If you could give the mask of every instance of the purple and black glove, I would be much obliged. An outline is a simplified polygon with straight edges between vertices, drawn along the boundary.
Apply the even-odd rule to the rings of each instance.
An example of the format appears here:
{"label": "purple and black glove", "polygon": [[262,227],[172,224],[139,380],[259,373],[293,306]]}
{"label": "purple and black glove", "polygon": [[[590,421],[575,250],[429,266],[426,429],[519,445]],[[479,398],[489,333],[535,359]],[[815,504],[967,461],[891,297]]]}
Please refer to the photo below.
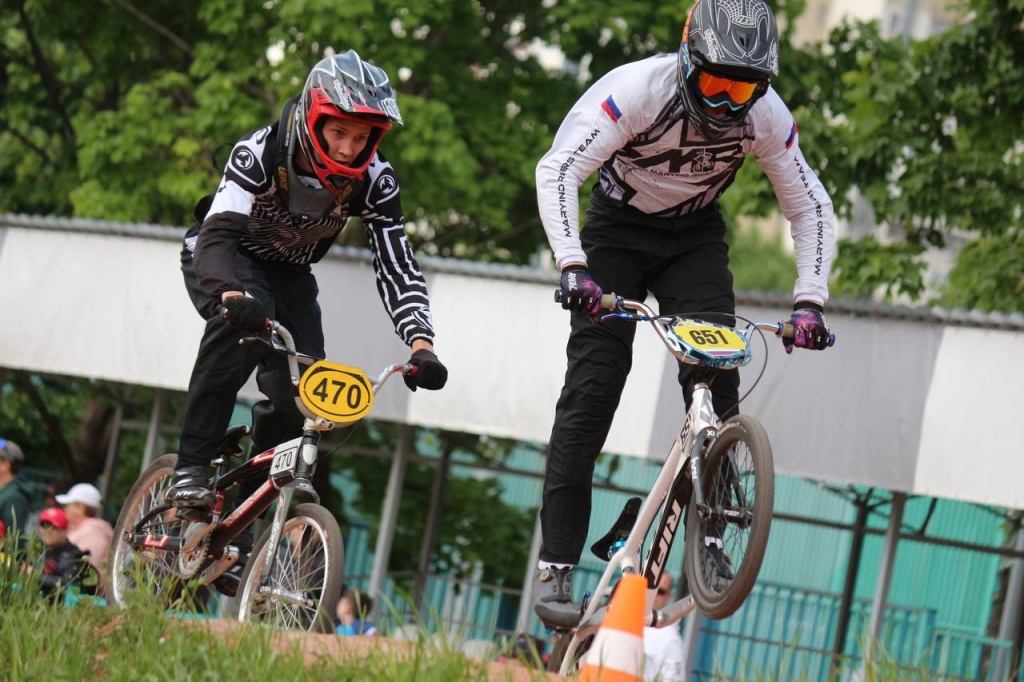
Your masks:
{"label": "purple and black glove", "polygon": [[600,312],[602,289],[593,279],[585,267],[577,265],[572,265],[563,270],[560,278],[561,298],[561,305],[563,309],[575,311],[585,311],[592,315],[596,315]]}
{"label": "purple and black glove", "polygon": [[829,345],[831,332],[823,314],[823,308],[815,303],[805,302],[796,302],[789,322],[795,329],[794,339],[783,339],[783,344],[786,352],[791,354],[794,347],[804,348],[814,350],[825,350]]}
{"label": "purple and black glove", "polygon": [[269,324],[269,317],[263,305],[255,299],[247,296],[234,296],[223,302],[223,312],[222,317],[232,326],[240,331],[252,333],[265,331]]}
{"label": "purple and black glove", "polygon": [[415,376],[404,375],[403,379],[410,390],[415,391],[418,387],[430,390],[439,390],[445,386],[448,375],[447,369],[431,350],[421,349],[414,352],[408,362],[416,368]]}

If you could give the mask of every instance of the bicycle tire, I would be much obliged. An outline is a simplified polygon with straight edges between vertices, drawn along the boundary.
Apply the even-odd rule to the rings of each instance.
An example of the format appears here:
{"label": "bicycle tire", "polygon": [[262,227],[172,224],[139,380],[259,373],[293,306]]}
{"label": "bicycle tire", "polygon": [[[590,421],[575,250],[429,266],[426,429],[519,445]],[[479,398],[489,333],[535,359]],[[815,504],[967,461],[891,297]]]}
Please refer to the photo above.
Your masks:
{"label": "bicycle tire", "polygon": [[[685,569],[695,604],[706,617],[717,620],[730,616],[743,604],[755,584],[766,550],[771,526],[774,501],[774,468],[770,442],[763,426],[753,416],[739,415],[726,420],[703,460],[702,488],[706,504],[713,507],[713,516],[706,520],[699,514],[695,500],[691,497],[686,528]],[[724,552],[733,574],[732,580],[722,581],[714,567],[714,560],[704,542],[709,533],[721,538]],[[732,522],[725,519],[723,511],[729,511],[733,516]],[[737,515],[747,520],[741,523],[735,520]]]}
{"label": "bicycle tire", "polygon": [[[569,648],[576,631],[564,631],[556,630],[552,636],[552,650],[546,668],[546,672],[560,673],[565,657],[570,654]],[[581,641],[571,653],[571,661],[570,674],[578,673],[581,662],[593,643],[594,635],[590,635]]]}
{"label": "bicycle tire", "polygon": [[[285,522],[278,542],[272,588],[295,595],[291,601],[259,594],[259,588],[262,581],[272,527],[263,533],[256,543],[242,575],[238,606],[238,620],[245,622],[257,622],[280,628],[326,633],[334,632],[333,619],[341,591],[344,569],[344,551],[341,531],[335,518],[327,509],[315,503],[304,503],[296,506]],[[312,608],[298,603],[300,597],[312,603]]]}
{"label": "bicycle tire", "polygon": [[[114,528],[109,564],[107,570],[106,596],[113,603],[124,607],[129,591],[143,588],[162,599],[168,607],[181,596],[184,583],[176,571],[177,552],[138,549],[125,539],[125,530],[133,527],[143,515],[164,502],[177,459],[177,453],[168,453],[154,460],[141,474],[128,493]],[[180,532],[182,521],[170,510],[170,518],[155,520],[145,527],[154,535],[174,535],[175,529]]]}

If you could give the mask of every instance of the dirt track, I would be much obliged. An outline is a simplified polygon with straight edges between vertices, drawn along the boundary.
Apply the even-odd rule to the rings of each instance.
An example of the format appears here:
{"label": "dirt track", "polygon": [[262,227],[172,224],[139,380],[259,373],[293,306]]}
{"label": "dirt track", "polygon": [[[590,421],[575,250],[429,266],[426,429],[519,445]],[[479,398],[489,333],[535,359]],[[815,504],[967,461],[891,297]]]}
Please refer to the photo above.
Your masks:
{"label": "dirt track", "polygon": [[[275,645],[288,650],[301,648],[307,661],[325,658],[342,661],[352,657],[363,658],[369,651],[385,653],[400,654],[415,646],[411,643],[382,637],[341,637],[329,634],[316,634],[282,631],[274,634]],[[492,679],[513,682],[530,682],[544,678],[544,674],[525,668],[517,662],[491,662]],[[188,621],[190,626],[209,629],[214,635],[226,640],[230,640],[233,633],[247,625],[238,622],[225,620],[207,620],[203,621]],[[546,676],[553,682],[559,682],[565,679],[556,674],[550,673]]]}

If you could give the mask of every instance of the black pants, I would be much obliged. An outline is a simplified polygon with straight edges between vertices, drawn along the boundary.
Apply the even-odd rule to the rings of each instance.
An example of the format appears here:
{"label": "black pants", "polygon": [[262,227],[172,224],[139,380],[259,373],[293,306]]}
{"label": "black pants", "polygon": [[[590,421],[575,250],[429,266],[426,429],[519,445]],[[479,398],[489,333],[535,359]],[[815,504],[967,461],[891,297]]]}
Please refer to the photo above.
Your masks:
{"label": "black pants", "polygon": [[[295,403],[295,390],[291,383],[285,356],[271,351],[263,343],[251,342],[239,345],[239,340],[243,335],[214,313],[217,303],[199,291],[190,252],[182,250],[182,269],[186,287],[195,307],[207,321],[189,385],[179,448],[178,467],[208,465],[215,455],[231,419],[238,392],[257,367],[257,385],[267,399],[256,403],[252,409],[254,454],[301,435],[302,417]],[[283,324],[293,334],[297,350],[315,357],[325,357],[320,308],[317,301],[318,287],[309,265],[281,264],[255,260],[243,252],[236,255],[236,267],[246,292],[264,304],[269,315]]]}
{"label": "black pants", "polygon": [[[605,292],[643,301],[649,291],[656,296],[659,313],[705,313],[706,320],[731,322],[735,309],[732,275],[728,267],[728,247],[724,240],[726,227],[717,204],[681,218],[656,218],[627,207],[618,207],[596,190],[581,235],[591,275]],[[541,515],[543,541],[539,556],[542,560],[572,564],[579,563],[590,524],[593,467],[609,431],[631,364],[636,323],[614,318],[595,324],[587,313],[573,313],[567,349],[568,365],[548,447]],[[736,413],[739,381],[737,371],[721,371],[711,384],[715,410],[722,419]],[[691,367],[680,364],[679,381],[684,387]],[[685,395],[688,408],[691,396]]]}

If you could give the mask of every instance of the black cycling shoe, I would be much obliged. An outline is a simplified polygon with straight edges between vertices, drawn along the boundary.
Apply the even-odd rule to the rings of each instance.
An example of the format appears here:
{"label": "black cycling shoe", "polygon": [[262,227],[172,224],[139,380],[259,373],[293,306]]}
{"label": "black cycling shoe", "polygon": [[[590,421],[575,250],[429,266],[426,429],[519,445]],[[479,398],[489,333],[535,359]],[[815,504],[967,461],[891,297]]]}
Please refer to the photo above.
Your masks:
{"label": "black cycling shoe", "polygon": [[582,606],[573,601],[573,567],[562,568],[551,567],[538,570],[533,583],[534,611],[544,625],[554,628],[568,629],[577,626],[582,616]]}
{"label": "black cycling shoe", "polygon": [[204,466],[193,466],[175,470],[172,479],[171,487],[167,491],[166,500],[176,508],[191,509],[208,509],[213,506],[215,499],[214,493],[209,486],[209,478]]}
{"label": "black cycling shoe", "polygon": [[731,560],[721,546],[721,539],[710,535],[705,538],[705,544],[703,560],[704,573],[708,580],[709,586],[719,591],[725,591],[730,585],[734,578],[734,574],[731,567]]}

